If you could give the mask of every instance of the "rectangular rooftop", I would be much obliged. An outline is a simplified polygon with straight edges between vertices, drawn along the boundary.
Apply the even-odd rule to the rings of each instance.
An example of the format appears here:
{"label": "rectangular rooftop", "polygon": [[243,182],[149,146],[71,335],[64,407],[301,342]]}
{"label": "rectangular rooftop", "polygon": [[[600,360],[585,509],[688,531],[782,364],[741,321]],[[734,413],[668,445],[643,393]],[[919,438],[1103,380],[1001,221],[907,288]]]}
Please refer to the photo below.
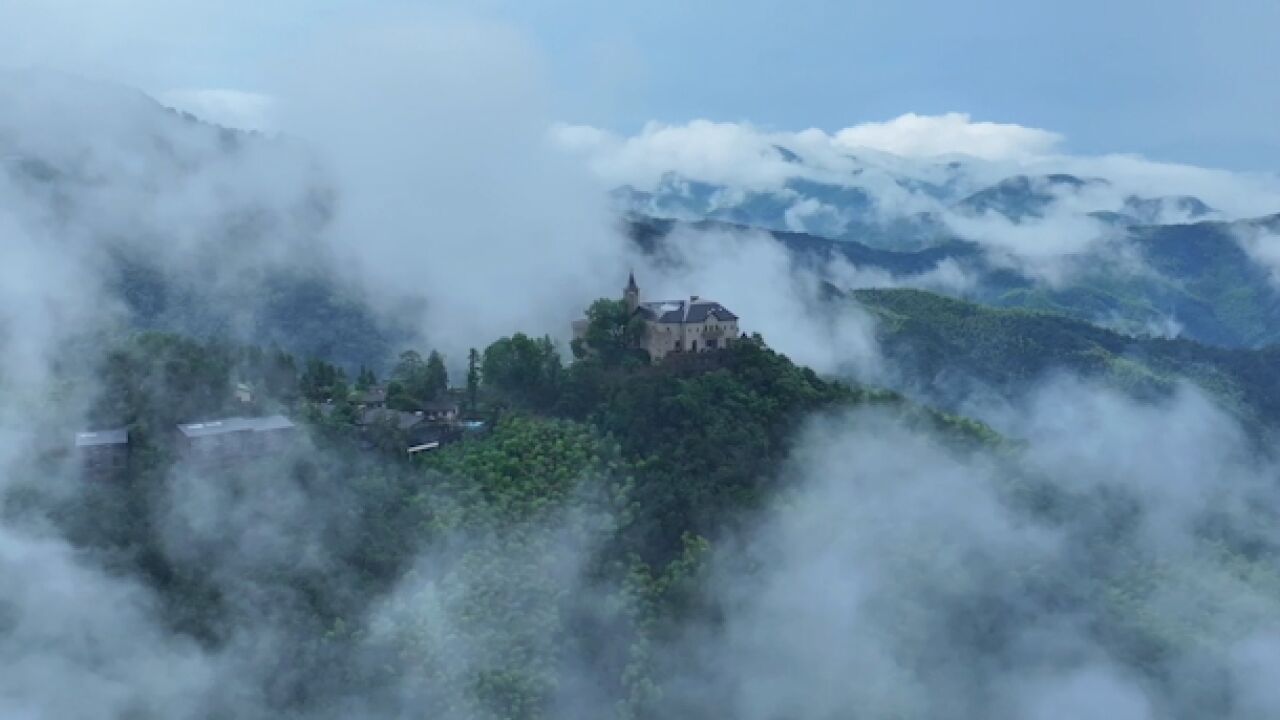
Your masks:
{"label": "rectangular rooftop", "polygon": [[128,445],[128,433],[126,428],[117,428],[119,429],[80,432],[76,433],[75,447],[91,447],[113,445]]}
{"label": "rectangular rooftop", "polygon": [[181,424],[177,426],[180,432],[188,438],[200,438],[238,432],[262,432],[291,429],[295,427],[293,422],[281,415],[274,415],[262,417],[231,417],[201,422]]}

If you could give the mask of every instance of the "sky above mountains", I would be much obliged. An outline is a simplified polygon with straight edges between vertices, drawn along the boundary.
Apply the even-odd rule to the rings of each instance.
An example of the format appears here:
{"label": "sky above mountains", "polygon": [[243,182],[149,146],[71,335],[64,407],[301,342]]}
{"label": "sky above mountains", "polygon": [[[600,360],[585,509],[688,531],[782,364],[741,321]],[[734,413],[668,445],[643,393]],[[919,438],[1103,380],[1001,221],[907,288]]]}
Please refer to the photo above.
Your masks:
{"label": "sky above mountains", "polygon": [[[750,124],[772,130],[820,129],[829,132],[915,113],[926,117],[965,112],[975,121],[1014,124],[1063,138],[1062,149],[1083,154],[1130,152],[1165,160],[1236,169],[1272,171],[1280,165],[1280,135],[1273,126],[1280,109],[1280,58],[1269,36],[1280,23],[1280,4],[1267,0],[1209,4],[1180,0],[1158,4],[1101,2],[1031,3],[994,0],[977,12],[969,6],[935,0],[887,3],[799,0],[783,5],[752,0],[681,3],[673,0],[626,6],[570,0],[409,3],[399,0],[252,3],[140,0],[0,0],[0,65],[39,65],[136,85],[169,102],[231,124],[264,127],[281,125],[278,107],[308,82],[324,84],[326,77],[307,74],[300,57],[342,58],[366,36],[393,28],[409,39],[420,29],[426,45],[445,33],[517,61],[527,72],[520,87],[477,87],[477,92],[521,92],[537,96],[536,115],[632,135],[649,122],[682,123],[698,118]],[[485,83],[487,60],[463,53],[450,72]]]}

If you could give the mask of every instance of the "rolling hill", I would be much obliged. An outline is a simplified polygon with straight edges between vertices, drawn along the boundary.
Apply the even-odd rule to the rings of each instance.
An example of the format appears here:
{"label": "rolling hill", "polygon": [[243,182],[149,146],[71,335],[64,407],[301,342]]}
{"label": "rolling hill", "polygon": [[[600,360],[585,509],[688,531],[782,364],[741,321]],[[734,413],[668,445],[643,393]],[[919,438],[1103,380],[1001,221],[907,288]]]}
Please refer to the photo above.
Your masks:
{"label": "rolling hill", "polygon": [[963,289],[952,291],[960,298],[997,307],[1050,311],[1133,335],[1154,334],[1185,337],[1198,342],[1226,347],[1256,348],[1280,342],[1280,288],[1270,270],[1245,251],[1241,238],[1253,235],[1280,234],[1280,216],[1229,222],[1205,221],[1183,225],[1130,225],[1116,236],[1055,260],[1056,277],[1048,278],[1004,260],[976,242],[953,238],[918,250],[891,250],[851,240],[837,240],[807,233],[772,230],[716,221],[687,222],[631,215],[625,226],[633,241],[647,253],[661,253],[667,238],[675,231],[765,232],[787,248],[798,265],[820,273],[832,261],[844,261],[859,268],[884,270],[895,285],[916,286],[942,291],[925,276],[945,262],[953,265],[967,281]]}
{"label": "rolling hill", "polygon": [[1183,339],[1129,336],[1056,313],[988,307],[927,292],[908,289],[869,289],[843,293],[833,290],[833,297],[856,304],[876,316],[881,349],[903,383],[943,406],[954,407],[975,391],[990,391],[1006,398],[1015,398],[1058,371],[1098,381],[1140,397],[1157,397],[1171,392],[1181,382],[1194,382],[1250,423],[1280,426],[1280,345],[1255,350],[1218,348]]}

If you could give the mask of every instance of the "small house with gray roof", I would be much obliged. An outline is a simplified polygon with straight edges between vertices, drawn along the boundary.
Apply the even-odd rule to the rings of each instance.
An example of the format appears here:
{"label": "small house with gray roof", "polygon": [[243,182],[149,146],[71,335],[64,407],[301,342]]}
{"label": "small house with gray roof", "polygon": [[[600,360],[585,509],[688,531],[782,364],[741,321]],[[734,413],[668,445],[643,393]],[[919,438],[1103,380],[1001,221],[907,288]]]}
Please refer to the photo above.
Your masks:
{"label": "small house with gray roof", "polygon": [[[640,345],[655,363],[672,352],[705,352],[725,348],[739,338],[738,316],[719,303],[696,295],[686,299],[649,302],[642,302],[639,288],[632,272],[623,293],[623,298],[631,315],[643,319],[645,328]],[[574,339],[584,339],[589,325],[586,318],[573,322]]]}
{"label": "small house with gray roof", "polygon": [[75,437],[76,455],[81,465],[81,469],[85,477],[92,480],[107,480],[120,476],[126,468],[129,455],[129,436],[126,428],[78,432]]}
{"label": "small house with gray roof", "polygon": [[385,408],[387,401],[387,390],[385,385],[375,385],[358,392],[355,397],[355,403],[363,408]]}

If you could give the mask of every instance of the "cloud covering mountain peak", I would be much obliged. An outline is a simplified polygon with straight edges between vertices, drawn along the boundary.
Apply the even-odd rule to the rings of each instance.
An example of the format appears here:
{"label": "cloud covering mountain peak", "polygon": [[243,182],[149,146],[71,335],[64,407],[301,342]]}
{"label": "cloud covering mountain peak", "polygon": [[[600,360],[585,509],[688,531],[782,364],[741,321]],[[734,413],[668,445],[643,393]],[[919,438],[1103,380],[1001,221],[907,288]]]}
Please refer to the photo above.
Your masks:
{"label": "cloud covering mountain peak", "polygon": [[1116,202],[1092,210],[1120,209],[1128,197],[1182,196],[1195,198],[1233,219],[1272,214],[1280,205],[1280,178],[1274,174],[1242,173],[1157,161],[1134,155],[1072,155],[1064,149],[1065,137],[1052,131],[1013,124],[977,121],[967,114],[957,112],[934,116],[908,113],[888,121],[857,124],[832,132],[814,128],[797,131],[766,129],[749,124],[698,119],[682,124],[650,123],[629,137],[586,125],[557,125],[552,136],[565,149],[582,155],[605,184],[653,190],[671,173],[693,180],[749,191],[777,191],[796,178],[868,190],[892,216],[934,210],[1017,175],[1042,176],[1061,174],[1108,180]]}
{"label": "cloud covering mountain peak", "polygon": [[833,135],[834,142],[853,148],[870,148],[907,157],[928,157],[963,155],[994,161],[1039,157],[1055,151],[1065,138],[1051,131],[1007,123],[975,122],[968,113],[951,112],[934,116],[907,113],[885,122],[867,122],[840,130]]}

